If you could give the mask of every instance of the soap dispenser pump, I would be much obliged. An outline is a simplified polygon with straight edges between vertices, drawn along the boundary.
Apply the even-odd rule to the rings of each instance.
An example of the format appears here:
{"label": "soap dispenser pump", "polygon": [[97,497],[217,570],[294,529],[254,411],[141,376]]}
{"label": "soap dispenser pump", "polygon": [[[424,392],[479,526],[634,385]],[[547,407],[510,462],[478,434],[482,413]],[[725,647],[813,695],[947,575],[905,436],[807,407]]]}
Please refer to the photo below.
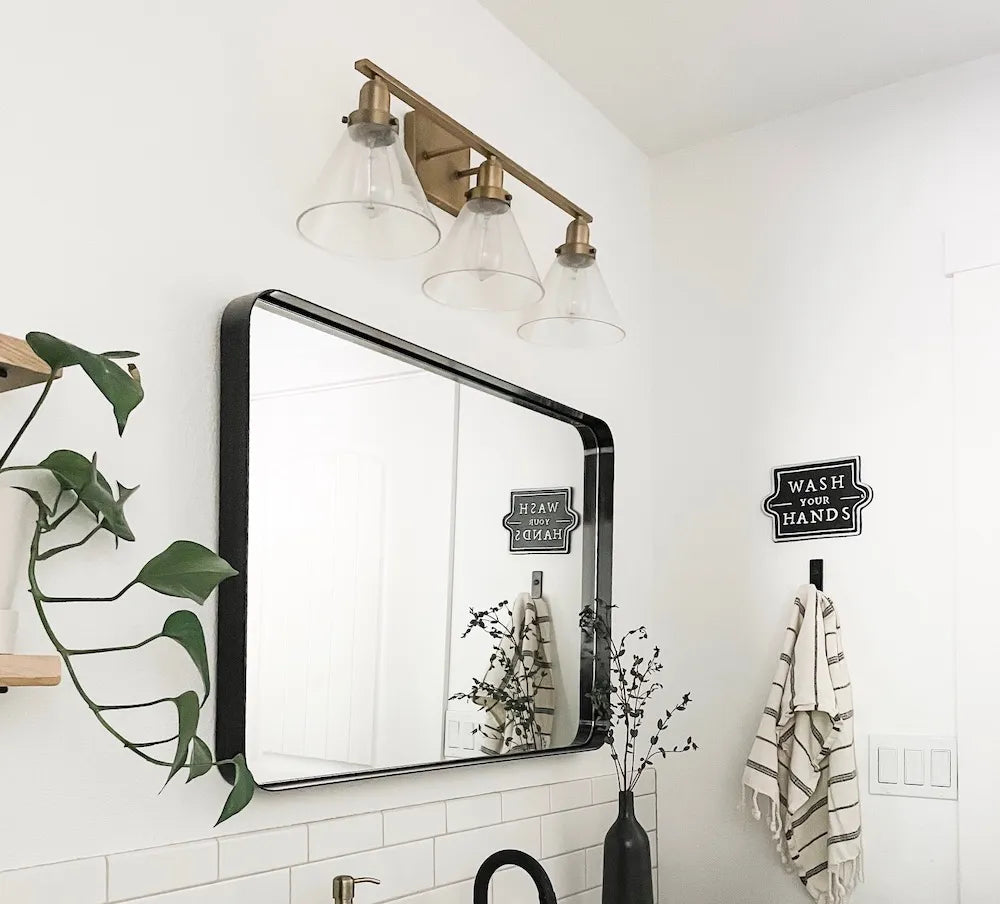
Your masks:
{"label": "soap dispenser pump", "polygon": [[369,877],[360,877],[356,878],[349,875],[339,875],[333,878],[332,892],[334,904],[352,904],[354,898],[355,884],[362,883],[380,884],[380,879]]}

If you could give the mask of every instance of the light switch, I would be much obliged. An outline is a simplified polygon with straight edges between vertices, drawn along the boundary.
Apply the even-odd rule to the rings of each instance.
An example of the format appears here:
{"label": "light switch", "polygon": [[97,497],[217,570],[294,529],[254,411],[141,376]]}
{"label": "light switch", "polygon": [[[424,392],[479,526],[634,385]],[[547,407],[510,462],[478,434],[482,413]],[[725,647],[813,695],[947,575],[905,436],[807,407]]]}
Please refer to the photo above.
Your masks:
{"label": "light switch", "polygon": [[914,749],[906,748],[904,751],[904,781],[905,785],[918,786],[925,784],[925,765],[924,751],[920,749]]}
{"label": "light switch", "polygon": [[951,751],[947,750],[933,749],[931,753],[930,777],[932,787],[941,788],[950,788],[952,783],[952,774],[951,770],[952,762]]}
{"label": "light switch", "polygon": [[888,747],[879,747],[877,755],[878,781],[881,784],[897,784],[899,780],[898,769],[898,753],[897,749]]}
{"label": "light switch", "polygon": [[459,744],[459,738],[460,724],[457,719],[449,719],[447,723],[447,740],[446,742],[448,747],[457,747]]}
{"label": "light switch", "polygon": [[474,735],[475,723],[471,722],[463,722],[461,728],[461,748],[468,750],[473,750],[475,745],[474,742]]}
{"label": "light switch", "polygon": [[957,761],[957,746],[955,737],[934,737],[890,735],[869,735],[868,791],[873,795],[946,800],[958,800]]}

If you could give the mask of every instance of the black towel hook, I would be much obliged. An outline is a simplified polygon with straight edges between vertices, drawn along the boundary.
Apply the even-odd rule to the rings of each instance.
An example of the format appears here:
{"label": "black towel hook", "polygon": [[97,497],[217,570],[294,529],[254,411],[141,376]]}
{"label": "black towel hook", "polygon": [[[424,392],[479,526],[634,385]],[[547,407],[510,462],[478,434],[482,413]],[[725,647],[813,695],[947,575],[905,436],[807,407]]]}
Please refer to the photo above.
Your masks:
{"label": "black towel hook", "polygon": [[821,559],[811,559],[809,565],[810,583],[814,585],[819,591],[823,591],[824,567],[824,561]]}

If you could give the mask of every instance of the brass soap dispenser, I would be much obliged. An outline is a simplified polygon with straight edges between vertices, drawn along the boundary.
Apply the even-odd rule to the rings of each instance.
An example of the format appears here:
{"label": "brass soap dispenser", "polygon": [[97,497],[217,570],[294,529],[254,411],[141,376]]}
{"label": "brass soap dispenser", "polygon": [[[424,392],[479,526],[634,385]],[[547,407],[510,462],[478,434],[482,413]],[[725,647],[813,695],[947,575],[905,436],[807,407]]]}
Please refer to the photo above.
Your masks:
{"label": "brass soap dispenser", "polygon": [[356,878],[349,875],[338,875],[333,880],[332,891],[334,904],[352,904],[354,898],[355,884],[362,883],[380,884],[380,880],[376,878],[366,877],[362,877]]}

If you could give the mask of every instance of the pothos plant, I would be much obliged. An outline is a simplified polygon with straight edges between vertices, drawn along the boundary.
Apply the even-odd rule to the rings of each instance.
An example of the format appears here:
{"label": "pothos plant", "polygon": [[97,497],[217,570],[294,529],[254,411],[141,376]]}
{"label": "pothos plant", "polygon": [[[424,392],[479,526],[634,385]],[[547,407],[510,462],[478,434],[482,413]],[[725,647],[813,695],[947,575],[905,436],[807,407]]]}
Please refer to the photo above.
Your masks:
{"label": "pothos plant", "polygon": [[632,791],[644,771],[652,762],[669,754],[697,750],[698,746],[691,736],[683,743],[669,747],[661,738],[675,715],[686,710],[692,701],[691,693],[686,693],[672,708],[666,707],[657,719],[655,730],[643,729],[647,708],[663,689],[659,676],[664,669],[660,647],[655,645],[645,652],[633,650],[634,644],[649,642],[648,632],[645,626],[634,627],[615,640],[608,621],[602,613],[604,606],[585,606],[580,617],[580,627],[607,644],[610,654],[610,680],[599,680],[588,696],[594,707],[595,715],[609,725],[606,743],[615,766],[620,792]]}
{"label": "pothos plant", "polygon": [[[167,770],[166,786],[179,772],[187,771],[187,782],[203,776],[216,767],[229,767],[235,780],[216,825],[242,810],[251,801],[256,785],[242,754],[219,761],[198,732],[201,711],[210,694],[210,674],[204,631],[195,612],[182,608],[168,615],[158,633],[127,645],[79,649],[67,646],[55,632],[47,611],[49,606],[90,602],[113,603],[139,585],[166,596],[187,599],[201,605],[222,581],[236,574],[229,564],[206,547],[189,540],[177,540],[152,558],[120,590],[106,597],[54,596],[44,591],[39,576],[39,565],[110,534],[117,548],[119,541],[133,542],[135,537],[123,511],[126,500],[137,490],[117,483],[117,493],[97,466],[97,458],[66,449],[54,451],[37,464],[8,465],[9,458],[51,391],[57,370],[79,367],[112,406],[120,436],[131,413],[144,398],[138,368],[130,362],[126,371],[115,360],[136,358],[135,352],[117,351],[93,354],[46,333],[34,332],[26,336],[27,345],[51,368],[38,400],[0,458],[0,474],[39,473],[50,476],[48,490],[16,485],[35,505],[36,515],[29,549],[27,571],[29,589],[40,623],[63,663],[71,681],[99,724],[136,757]],[[177,643],[193,663],[203,683],[200,693],[192,688],[173,696],[137,703],[116,703],[94,700],[81,681],[75,664],[83,657],[139,649],[161,640]],[[148,740],[130,739],[112,723],[113,713],[161,706],[173,708],[177,729],[170,737]],[[67,536],[73,527],[79,531],[71,541]],[[79,524],[84,521],[92,522],[85,531]],[[56,543],[57,534],[67,542]]]}

